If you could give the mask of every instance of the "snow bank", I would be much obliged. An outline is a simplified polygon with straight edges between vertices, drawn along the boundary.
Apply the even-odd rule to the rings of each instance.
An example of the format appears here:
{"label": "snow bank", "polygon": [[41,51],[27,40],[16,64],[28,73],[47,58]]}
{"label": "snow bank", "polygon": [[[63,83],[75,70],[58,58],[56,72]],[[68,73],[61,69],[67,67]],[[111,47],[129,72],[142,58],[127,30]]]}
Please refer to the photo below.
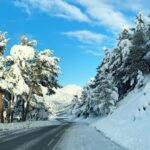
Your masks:
{"label": "snow bank", "polygon": [[[72,121],[77,123],[86,124],[89,125],[92,124],[94,122],[98,121],[100,119],[100,117],[95,117],[95,118],[90,117],[90,118],[82,118],[82,117],[77,118],[76,116],[72,117]],[[73,116],[73,115],[72,115]]]}
{"label": "snow bank", "polygon": [[32,128],[41,127],[53,125],[59,125],[60,123],[60,122],[54,119],[52,119],[48,121],[29,121],[17,123],[2,123],[4,124],[0,123],[0,131],[11,130],[23,129],[28,128]]}
{"label": "snow bank", "polygon": [[125,97],[121,103],[119,108],[111,115],[96,122],[91,125],[94,126],[99,130],[105,133],[105,135],[109,137],[116,142],[123,146],[133,150],[146,150],[150,149],[150,133],[149,135],[150,127],[150,83],[147,83],[145,87],[143,89],[137,90],[131,92]]}

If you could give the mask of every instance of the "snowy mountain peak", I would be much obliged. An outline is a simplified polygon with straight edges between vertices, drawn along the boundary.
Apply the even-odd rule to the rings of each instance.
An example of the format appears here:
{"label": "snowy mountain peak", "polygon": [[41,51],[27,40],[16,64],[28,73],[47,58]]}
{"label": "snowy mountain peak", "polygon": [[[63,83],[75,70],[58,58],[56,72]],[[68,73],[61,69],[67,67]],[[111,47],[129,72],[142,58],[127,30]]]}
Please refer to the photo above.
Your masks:
{"label": "snowy mountain peak", "polygon": [[82,92],[82,87],[74,84],[69,84],[71,85],[68,85],[62,88],[58,89],[55,90],[56,93],[53,95],[48,97],[48,99],[49,101],[54,103],[56,105],[61,108],[70,104],[74,96],[74,95],[78,95],[80,96]]}

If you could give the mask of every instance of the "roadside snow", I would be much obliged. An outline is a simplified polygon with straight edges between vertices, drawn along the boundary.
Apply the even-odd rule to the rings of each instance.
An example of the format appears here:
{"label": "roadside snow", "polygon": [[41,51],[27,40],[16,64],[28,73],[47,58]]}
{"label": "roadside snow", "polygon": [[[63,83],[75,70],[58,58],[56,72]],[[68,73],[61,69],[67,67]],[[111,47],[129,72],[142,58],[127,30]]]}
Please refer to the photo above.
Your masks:
{"label": "roadside snow", "polygon": [[93,118],[95,117],[91,118],[84,118],[80,117],[78,118],[74,117],[73,119],[72,117],[73,122],[79,123],[83,123],[89,125],[93,123],[94,122],[95,122],[101,118],[99,117],[97,117]]}
{"label": "roadside snow", "polygon": [[44,121],[28,121],[24,122],[10,123],[2,123],[4,124],[0,123],[0,133],[1,131],[12,130],[24,129],[31,128],[42,127],[46,126],[55,125],[59,125],[60,123],[60,122],[54,119],[50,119],[52,120]]}
{"label": "roadside snow", "polygon": [[69,150],[101,150],[99,149],[106,150],[125,150],[119,146],[111,141],[102,134],[99,132],[98,132],[93,128],[87,125],[83,124],[79,123],[81,124],[75,124],[66,130],[62,138],[58,143],[54,149]]}
{"label": "roadside snow", "polygon": [[95,127],[99,130],[103,132],[103,133],[114,141],[125,147],[126,147],[132,150],[146,150],[150,149],[150,133],[149,135],[150,127],[150,83],[147,83],[145,87],[142,89],[136,90],[131,92],[124,98],[119,107],[113,114],[105,118],[99,120],[91,125]]}

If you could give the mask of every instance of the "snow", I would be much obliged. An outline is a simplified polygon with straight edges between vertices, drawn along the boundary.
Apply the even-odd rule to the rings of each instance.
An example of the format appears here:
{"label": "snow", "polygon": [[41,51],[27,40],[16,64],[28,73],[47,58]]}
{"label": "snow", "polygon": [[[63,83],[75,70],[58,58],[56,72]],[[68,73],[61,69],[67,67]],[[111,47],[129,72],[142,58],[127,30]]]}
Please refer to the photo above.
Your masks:
{"label": "snow", "polygon": [[12,65],[10,71],[9,69],[9,73],[10,74],[4,75],[8,77],[4,80],[2,80],[1,79],[0,84],[4,89],[8,89],[8,90],[12,89],[13,93],[19,94],[18,95],[23,93],[24,92],[28,93],[29,92],[29,88],[28,87],[25,83],[23,77],[21,76],[21,72],[17,64],[13,64],[15,65]]}
{"label": "snow", "polygon": [[150,65],[150,52],[148,52],[144,57],[144,58]]}
{"label": "snow", "polygon": [[150,117],[149,119],[150,113],[150,82],[148,82],[143,89],[136,89],[128,94],[121,102],[119,107],[118,108],[113,114],[103,118],[104,119],[100,119],[91,125],[95,127],[99,130],[103,132],[107,136],[117,143],[132,150],[145,150],[150,149],[150,141],[149,143],[150,137],[150,133],[149,135],[150,127]]}
{"label": "snow", "polygon": [[11,49],[10,53],[11,55],[14,59],[15,60],[17,61],[18,59],[21,60],[29,60],[33,59],[33,58],[35,55],[35,51],[32,47],[24,45],[14,45]]}
{"label": "snow", "polygon": [[54,148],[54,149],[69,150],[96,150],[100,149],[105,150],[122,150],[124,149],[114,143],[104,136],[99,132],[98,132],[93,128],[85,124],[77,123],[76,123],[66,130],[63,136]]}
{"label": "snow", "polygon": [[9,39],[6,39],[6,36],[7,32],[1,32],[0,30],[0,47],[5,47]]}
{"label": "snow", "polygon": [[[101,117],[89,117],[89,118],[77,117],[79,118],[75,117],[72,116],[73,123],[74,122],[79,123],[83,123],[89,125],[90,125],[94,122],[98,121]],[[71,117],[70,116],[70,118],[71,118]]]}
{"label": "snow", "polygon": [[6,46],[7,45],[3,42],[0,42],[0,47]]}
{"label": "snow", "polygon": [[38,54],[40,61],[44,61],[50,64],[55,65],[55,57],[51,57],[52,55],[52,51],[48,49],[47,49],[43,51]]}
{"label": "snow", "polygon": [[49,119],[51,120],[43,121],[29,121],[23,122],[11,123],[7,124],[9,123],[0,123],[0,131],[13,130],[23,129],[32,128],[42,127],[47,126],[54,125],[58,125],[61,123],[53,118]]}
{"label": "snow", "polygon": [[132,45],[130,40],[126,39],[125,39],[121,41],[119,45],[121,47],[119,48],[123,48],[122,49],[123,58],[125,58],[128,54],[129,56],[130,50],[131,45]]}

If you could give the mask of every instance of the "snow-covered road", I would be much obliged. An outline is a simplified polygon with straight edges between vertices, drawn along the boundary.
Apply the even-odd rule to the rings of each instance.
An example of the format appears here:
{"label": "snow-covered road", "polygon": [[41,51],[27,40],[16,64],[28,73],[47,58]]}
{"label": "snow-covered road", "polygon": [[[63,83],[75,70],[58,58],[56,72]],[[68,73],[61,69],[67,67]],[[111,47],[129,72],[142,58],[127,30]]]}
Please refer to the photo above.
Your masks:
{"label": "snow-covered road", "polygon": [[92,127],[88,126],[89,125],[79,123],[75,123],[67,129],[66,129],[64,134],[60,139],[57,144],[56,146],[55,144],[54,150],[125,150],[125,149],[113,142],[102,134]]}
{"label": "snow-covered road", "polygon": [[58,119],[62,122],[58,125],[48,126],[39,128],[31,129],[24,129],[13,132],[8,132],[8,134],[4,134],[7,132],[3,132],[0,137],[0,149],[5,150],[34,150],[32,149],[41,150],[125,150],[125,149],[116,144],[107,138],[100,132],[99,132],[94,128],[89,126],[89,125],[82,123],[74,123],[66,121],[62,119]]}

